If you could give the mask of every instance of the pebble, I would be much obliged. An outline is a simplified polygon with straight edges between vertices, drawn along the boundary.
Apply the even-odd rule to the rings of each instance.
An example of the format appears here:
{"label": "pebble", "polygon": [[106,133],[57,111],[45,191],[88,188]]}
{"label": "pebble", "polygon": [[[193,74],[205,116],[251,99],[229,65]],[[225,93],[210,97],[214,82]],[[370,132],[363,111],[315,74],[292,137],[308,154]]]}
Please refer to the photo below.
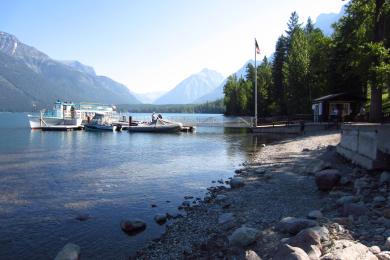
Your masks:
{"label": "pebble", "polygon": [[195,198],[192,196],[184,196],[184,197],[185,200],[189,200]]}
{"label": "pebble", "polygon": [[385,248],[389,250],[390,250],[390,237],[387,237],[385,244]]}
{"label": "pebble", "polygon": [[375,196],[373,200],[375,202],[385,202],[386,200],[387,199],[383,196]]}

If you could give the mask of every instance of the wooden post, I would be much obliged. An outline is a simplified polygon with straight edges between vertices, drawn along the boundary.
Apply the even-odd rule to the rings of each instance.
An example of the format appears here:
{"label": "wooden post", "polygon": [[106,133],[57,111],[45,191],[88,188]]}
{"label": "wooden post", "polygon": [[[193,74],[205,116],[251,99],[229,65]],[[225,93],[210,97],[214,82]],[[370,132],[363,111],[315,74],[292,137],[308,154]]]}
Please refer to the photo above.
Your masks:
{"label": "wooden post", "polygon": [[132,116],[129,116],[129,128],[131,126],[132,122]]}

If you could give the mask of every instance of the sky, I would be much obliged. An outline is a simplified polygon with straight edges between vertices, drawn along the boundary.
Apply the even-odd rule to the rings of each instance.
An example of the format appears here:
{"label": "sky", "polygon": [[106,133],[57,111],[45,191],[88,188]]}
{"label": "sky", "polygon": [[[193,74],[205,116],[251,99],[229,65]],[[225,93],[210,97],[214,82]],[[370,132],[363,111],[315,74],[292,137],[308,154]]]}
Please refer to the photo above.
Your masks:
{"label": "sky", "polygon": [[206,68],[215,70],[226,76],[236,72],[248,59],[254,59],[254,39],[256,37],[261,50],[261,56],[269,56],[274,52],[276,40],[285,30],[291,12],[297,11],[301,22],[305,22],[309,16],[314,20],[320,13],[338,13],[346,2],[341,0],[278,0],[272,1],[256,0],[44,0],[0,0],[0,30],[14,35],[21,41],[32,46],[58,60],[77,60],[94,68],[98,75],[104,75],[124,84],[132,91],[142,93],[170,90],[185,78]]}

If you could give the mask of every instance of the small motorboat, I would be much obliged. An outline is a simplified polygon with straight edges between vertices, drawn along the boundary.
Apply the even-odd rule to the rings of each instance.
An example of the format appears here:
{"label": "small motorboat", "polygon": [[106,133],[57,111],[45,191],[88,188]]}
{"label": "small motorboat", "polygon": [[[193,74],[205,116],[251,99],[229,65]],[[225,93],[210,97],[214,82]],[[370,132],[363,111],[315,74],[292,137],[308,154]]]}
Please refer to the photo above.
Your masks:
{"label": "small motorboat", "polygon": [[91,121],[86,124],[84,124],[84,129],[88,131],[119,131],[121,130],[119,126],[114,124],[113,125],[112,119],[111,117],[104,114],[95,114],[95,115]]}
{"label": "small motorboat", "polygon": [[182,123],[169,121],[167,120],[163,120],[162,118],[158,118],[153,122],[139,122],[135,125],[136,124],[131,124],[128,128],[129,133],[130,132],[140,132],[159,133],[170,133],[179,132],[181,131],[183,127]]}

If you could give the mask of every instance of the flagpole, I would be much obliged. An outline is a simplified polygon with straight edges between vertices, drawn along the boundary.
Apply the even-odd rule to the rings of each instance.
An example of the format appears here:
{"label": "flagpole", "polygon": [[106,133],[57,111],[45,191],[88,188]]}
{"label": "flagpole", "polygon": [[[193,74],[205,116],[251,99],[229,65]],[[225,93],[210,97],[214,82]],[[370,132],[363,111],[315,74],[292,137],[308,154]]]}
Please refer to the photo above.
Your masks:
{"label": "flagpole", "polygon": [[254,126],[257,127],[257,117],[258,119],[257,114],[257,75],[256,58],[257,51],[256,46],[256,38],[255,41],[255,61],[254,65],[255,69],[255,121]]}

